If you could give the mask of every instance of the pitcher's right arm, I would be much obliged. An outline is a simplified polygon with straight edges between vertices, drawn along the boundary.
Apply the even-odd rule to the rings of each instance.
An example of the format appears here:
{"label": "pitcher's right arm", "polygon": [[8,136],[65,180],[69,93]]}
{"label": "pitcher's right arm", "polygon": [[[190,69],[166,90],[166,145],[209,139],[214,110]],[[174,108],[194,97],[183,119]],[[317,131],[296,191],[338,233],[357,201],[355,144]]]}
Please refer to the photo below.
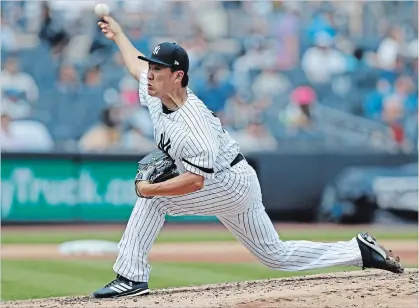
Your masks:
{"label": "pitcher's right arm", "polygon": [[139,81],[140,77],[143,72],[148,70],[148,63],[137,58],[144,55],[134,47],[128,38],[123,31],[121,27],[112,17],[108,16],[104,16],[103,21],[99,21],[98,24],[104,34],[108,39],[113,40],[118,47],[121,53],[126,67],[129,72],[135,79]]}

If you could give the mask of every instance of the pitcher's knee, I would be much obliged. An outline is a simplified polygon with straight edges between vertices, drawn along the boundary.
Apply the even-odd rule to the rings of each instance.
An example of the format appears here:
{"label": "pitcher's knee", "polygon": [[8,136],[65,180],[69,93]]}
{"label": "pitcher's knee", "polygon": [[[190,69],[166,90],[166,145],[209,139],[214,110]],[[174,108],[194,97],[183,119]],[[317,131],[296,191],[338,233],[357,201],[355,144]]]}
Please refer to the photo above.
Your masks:
{"label": "pitcher's knee", "polygon": [[262,264],[263,264],[269,268],[273,269],[278,270],[282,269],[284,266],[284,259],[283,257],[286,250],[286,246],[282,241],[276,245],[274,246],[276,247],[270,247],[270,249],[261,250],[257,253],[254,253],[254,254]]}
{"label": "pitcher's knee", "polygon": [[256,256],[260,262],[269,268],[277,270],[281,269],[283,264],[282,259],[282,255],[279,251],[271,252],[268,253],[264,251],[264,252],[257,255]]}
{"label": "pitcher's knee", "polygon": [[266,255],[259,257],[258,258],[258,259],[262,264],[271,269],[276,270],[280,270],[282,267],[282,263],[280,259],[280,256],[276,255]]}

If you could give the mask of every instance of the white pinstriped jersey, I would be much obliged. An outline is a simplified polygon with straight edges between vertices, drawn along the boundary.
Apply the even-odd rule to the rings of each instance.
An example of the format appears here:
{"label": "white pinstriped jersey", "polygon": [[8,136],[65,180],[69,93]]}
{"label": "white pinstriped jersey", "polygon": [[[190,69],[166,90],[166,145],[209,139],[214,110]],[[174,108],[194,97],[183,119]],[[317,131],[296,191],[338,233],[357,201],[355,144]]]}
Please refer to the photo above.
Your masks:
{"label": "white pinstriped jersey", "polygon": [[139,95],[141,104],[148,107],[154,126],[154,138],[158,148],[166,152],[175,160],[180,172],[185,172],[187,171],[201,175],[207,179],[214,179],[217,174],[229,168],[230,164],[239,153],[239,146],[223,128],[219,120],[191,90],[187,87],[187,101],[182,107],[175,111],[170,111],[165,108],[159,98],[151,97],[147,92],[147,72],[143,72],[140,77],[139,88]]}

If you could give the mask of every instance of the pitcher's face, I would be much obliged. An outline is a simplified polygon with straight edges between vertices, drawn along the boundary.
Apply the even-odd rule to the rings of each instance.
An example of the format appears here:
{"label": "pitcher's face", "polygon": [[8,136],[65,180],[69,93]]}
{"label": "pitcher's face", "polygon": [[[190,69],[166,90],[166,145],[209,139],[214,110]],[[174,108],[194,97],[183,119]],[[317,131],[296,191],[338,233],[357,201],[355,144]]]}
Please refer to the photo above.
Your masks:
{"label": "pitcher's face", "polygon": [[[149,68],[147,76],[148,80],[147,89],[149,95],[155,97],[162,97],[169,93],[174,89],[180,85],[180,81],[182,77],[183,72],[179,71],[173,73],[169,67],[159,64],[149,63]],[[180,74],[180,79],[178,78]]]}

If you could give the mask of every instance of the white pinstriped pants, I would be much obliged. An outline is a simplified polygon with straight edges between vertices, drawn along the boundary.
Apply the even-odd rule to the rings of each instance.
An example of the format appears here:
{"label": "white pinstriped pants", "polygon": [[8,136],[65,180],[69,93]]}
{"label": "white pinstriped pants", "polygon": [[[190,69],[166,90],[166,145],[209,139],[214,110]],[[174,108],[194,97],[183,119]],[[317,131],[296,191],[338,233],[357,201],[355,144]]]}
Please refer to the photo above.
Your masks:
{"label": "white pinstriped pants", "polygon": [[118,247],[119,253],[113,268],[116,273],[134,281],[148,282],[151,268],[147,258],[152,246],[163,226],[166,213],[174,216],[185,215],[216,216],[251,253],[258,258],[260,262],[273,269],[287,271],[299,271],[340,265],[355,266],[362,266],[362,258],[356,239],[333,243],[321,243],[306,241],[281,241],[263,206],[260,186],[255,171],[246,161],[242,161],[227,172],[217,181],[207,180],[202,190],[187,195],[166,198],[158,197],[151,199],[138,198]]}

